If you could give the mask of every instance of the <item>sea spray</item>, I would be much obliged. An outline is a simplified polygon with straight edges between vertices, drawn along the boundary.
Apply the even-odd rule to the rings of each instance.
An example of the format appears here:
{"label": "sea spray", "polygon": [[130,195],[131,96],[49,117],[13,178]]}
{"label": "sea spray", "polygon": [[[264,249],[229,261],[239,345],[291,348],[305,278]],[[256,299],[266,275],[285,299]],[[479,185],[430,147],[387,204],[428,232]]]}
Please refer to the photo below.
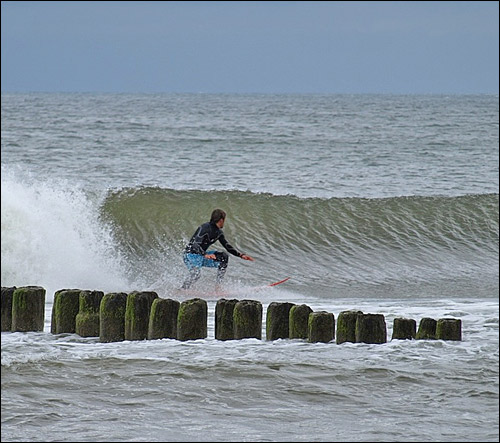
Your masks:
{"label": "sea spray", "polygon": [[68,183],[64,180],[50,180],[44,181],[19,178],[19,176],[2,172],[1,189],[1,209],[2,231],[1,254],[2,265],[1,278],[3,286],[20,286],[32,284],[40,285],[47,289],[47,300],[51,301],[56,290],[69,287],[78,287],[85,289],[115,290],[128,286],[119,252],[109,228],[99,217],[100,200],[81,189]]}

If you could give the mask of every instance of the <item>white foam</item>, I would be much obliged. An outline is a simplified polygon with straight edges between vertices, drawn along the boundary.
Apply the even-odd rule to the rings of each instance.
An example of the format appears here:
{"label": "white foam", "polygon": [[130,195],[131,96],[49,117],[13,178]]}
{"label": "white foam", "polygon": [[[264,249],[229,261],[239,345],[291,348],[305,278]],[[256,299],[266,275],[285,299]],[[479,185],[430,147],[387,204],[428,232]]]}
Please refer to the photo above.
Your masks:
{"label": "white foam", "polygon": [[109,288],[115,290],[126,287],[126,279],[120,265],[120,257],[110,231],[100,219],[98,210],[99,204],[75,186],[60,180],[35,180],[22,173],[2,172],[1,189],[1,222],[2,226],[1,259],[1,276],[2,286],[40,285],[47,290],[47,299],[52,300],[54,291],[62,288],[103,289]]}

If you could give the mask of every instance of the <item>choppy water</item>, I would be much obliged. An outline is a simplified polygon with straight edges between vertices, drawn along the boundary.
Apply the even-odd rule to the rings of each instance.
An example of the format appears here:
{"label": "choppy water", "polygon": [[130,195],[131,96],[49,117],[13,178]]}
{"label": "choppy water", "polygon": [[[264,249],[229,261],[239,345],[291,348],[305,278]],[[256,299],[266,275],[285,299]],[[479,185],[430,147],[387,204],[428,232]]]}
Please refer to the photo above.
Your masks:
{"label": "choppy water", "polygon": [[[498,441],[498,265],[498,96],[176,95],[2,94],[2,286],[41,285],[47,289],[45,328],[43,333],[2,333],[2,441]],[[186,275],[180,254],[186,241],[216,206],[227,210],[226,235],[233,245],[257,259],[253,264],[231,257],[226,285],[248,298],[246,288],[292,276],[284,285],[254,294],[266,307],[272,301],[288,301],[335,313],[352,308],[386,315],[388,344],[311,344],[298,340],[265,341],[252,339],[224,342],[213,339],[214,301],[209,301],[209,337],[189,342],[162,340],[100,344],[97,339],[49,333],[53,292],[66,287],[109,291],[156,290],[161,297],[170,297]],[[393,318],[404,316],[416,319],[453,317],[462,319],[463,342],[391,340]],[[205,269],[199,287],[212,286],[214,274]]]}

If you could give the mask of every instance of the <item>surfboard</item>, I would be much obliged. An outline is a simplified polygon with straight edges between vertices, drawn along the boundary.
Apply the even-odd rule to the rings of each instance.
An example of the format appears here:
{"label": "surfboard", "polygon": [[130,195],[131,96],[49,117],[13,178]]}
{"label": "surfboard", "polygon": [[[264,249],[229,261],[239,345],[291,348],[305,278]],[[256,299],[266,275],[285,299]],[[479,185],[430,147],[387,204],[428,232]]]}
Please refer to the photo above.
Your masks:
{"label": "surfboard", "polygon": [[249,287],[231,288],[227,288],[217,291],[213,289],[204,290],[202,289],[176,289],[175,294],[184,298],[187,297],[211,299],[215,299],[231,297],[239,297],[253,294],[266,289],[277,286],[288,281],[291,277],[287,277],[281,280],[263,285]]}

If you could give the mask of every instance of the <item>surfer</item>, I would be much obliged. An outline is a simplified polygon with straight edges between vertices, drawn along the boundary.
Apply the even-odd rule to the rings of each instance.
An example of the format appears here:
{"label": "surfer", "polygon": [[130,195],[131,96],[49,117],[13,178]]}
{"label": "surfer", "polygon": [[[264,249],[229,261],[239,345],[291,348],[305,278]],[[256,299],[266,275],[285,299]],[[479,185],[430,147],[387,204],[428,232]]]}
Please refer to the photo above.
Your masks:
{"label": "surfer", "polygon": [[227,242],[222,229],[225,223],[226,213],[221,209],[216,209],[212,212],[210,221],[199,226],[187,245],[184,251],[183,259],[190,273],[182,285],[182,289],[189,289],[193,283],[201,277],[201,267],[218,267],[216,279],[216,288],[220,287],[228,265],[229,256],[226,252],[213,250],[207,250],[214,242],[219,241],[226,250],[231,254],[245,260],[254,261],[252,257],[239,251]]}

